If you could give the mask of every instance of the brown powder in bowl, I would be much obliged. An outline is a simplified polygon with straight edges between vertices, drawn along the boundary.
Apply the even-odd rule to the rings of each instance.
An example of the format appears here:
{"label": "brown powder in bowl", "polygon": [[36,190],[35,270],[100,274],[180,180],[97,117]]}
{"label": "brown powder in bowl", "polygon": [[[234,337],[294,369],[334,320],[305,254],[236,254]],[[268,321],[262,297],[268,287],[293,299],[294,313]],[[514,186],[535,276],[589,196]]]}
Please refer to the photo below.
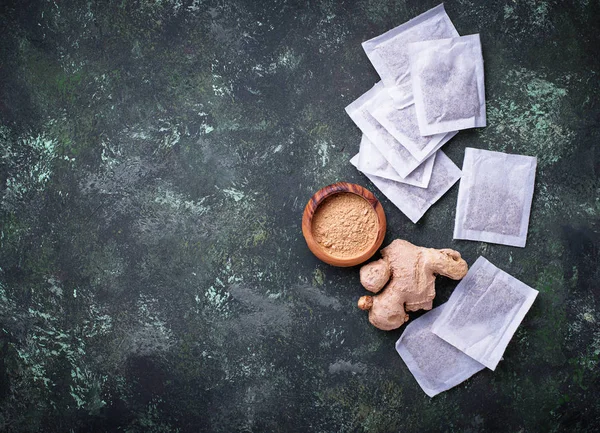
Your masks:
{"label": "brown powder in bowl", "polygon": [[351,193],[339,193],[325,199],[317,208],[314,214],[312,222],[312,233],[315,240],[329,255],[338,258],[347,258],[356,257],[373,245],[377,238],[378,232],[378,216],[368,201],[358,195]]}

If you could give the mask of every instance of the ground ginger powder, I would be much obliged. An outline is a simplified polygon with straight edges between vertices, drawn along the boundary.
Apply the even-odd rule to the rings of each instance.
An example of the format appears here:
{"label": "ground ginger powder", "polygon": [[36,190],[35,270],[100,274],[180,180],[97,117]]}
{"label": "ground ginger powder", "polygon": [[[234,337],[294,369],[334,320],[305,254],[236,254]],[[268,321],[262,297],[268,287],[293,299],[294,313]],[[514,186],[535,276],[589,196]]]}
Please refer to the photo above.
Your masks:
{"label": "ground ginger powder", "polygon": [[338,193],[324,200],[315,211],[312,222],[312,231],[313,237],[320,247],[333,257],[341,259],[355,257],[367,250],[375,243],[378,233],[378,216],[368,201],[358,195],[351,193]]}

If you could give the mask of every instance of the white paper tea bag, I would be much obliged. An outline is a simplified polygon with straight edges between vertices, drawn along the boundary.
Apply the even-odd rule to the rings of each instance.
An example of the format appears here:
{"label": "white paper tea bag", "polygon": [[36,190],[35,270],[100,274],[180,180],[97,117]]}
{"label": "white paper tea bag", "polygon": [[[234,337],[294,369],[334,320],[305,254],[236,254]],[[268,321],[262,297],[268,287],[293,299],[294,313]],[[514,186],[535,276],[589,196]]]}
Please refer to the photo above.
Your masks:
{"label": "white paper tea bag", "polygon": [[462,171],[463,175],[459,189],[454,234],[454,238],[489,242],[520,247],[525,247],[534,186],[537,161],[535,157],[502,153],[471,148],[466,148]]}
{"label": "white paper tea bag", "polygon": [[358,164],[357,168],[363,173],[423,188],[427,188],[430,180],[435,159],[435,154],[431,156],[405,178],[402,178],[393,168],[368,138],[363,134],[360,145]]}
{"label": "white paper tea bag", "polygon": [[486,126],[485,96],[483,62],[479,34],[467,36],[414,43],[409,44],[412,86],[420,134],[425,136],[476,127]]}
{"label": "white paper tea bag", "polygon": [[381,78],[385,86],[389,88],[392,97],[400,103],[405,103],[411,98],[410,65],[407,44],[413,42],[458,37],[459,35],[445,11],[443,3],[432,9],[385,33],[362,43],[363,49]]}
{"label": "white paper tea bag", "polygon": [[[433,204],[441,198],[460,177],[461,173],[457,166],[441,151],[438,151],[434,163],[431,179],[427,188],[421,188],[367,174],[365,174],[378,189],[415,224]],[[358,164],[359,155],[357,154],[350,161],[356,168]]]}
{"label": "white paper tea bag", "polygon": [[455,289],[438,319],[433,323],[432,332],[455,347],[492,370],[496,368],[510,340],[537,296],[538,292],[496,267],[484,258],[480,256]]}
{"label": "white paper tea bag", "polygon": [[352,103],[346,107],[346,111],[354,122],[379,150],[397,173],[404,178],[406,177],[420,165],[421,161],[416,160],[404,146],[403,146],[369,113],[368,108],[380,91],[385,91],[384,85],[380,82]]}
{"label": "white paper tea bag", "polygon": [[444,143],[448,141],[447,135],[452,134],[450,138],[456,134],[456,132],[449,132],[446,134],[438,134],[430,136],[421,137],[416,115],[415,105],[411,104],[398,109],[393,100],[386,91],[381,91],[377,95],[373,103],[369,106],[368,110],[373,117],[398,141],[407,149],[416,160],[422,161],[426,158],[433,152],[437,151]]}
{"label": "white paper tea bag", "polygon": [[444,304],[435,308],[408,324],[396,344],[397,351],[427,396],[432,397],[461,383],[486,367],[431,332],[432,325],[448,304]]}

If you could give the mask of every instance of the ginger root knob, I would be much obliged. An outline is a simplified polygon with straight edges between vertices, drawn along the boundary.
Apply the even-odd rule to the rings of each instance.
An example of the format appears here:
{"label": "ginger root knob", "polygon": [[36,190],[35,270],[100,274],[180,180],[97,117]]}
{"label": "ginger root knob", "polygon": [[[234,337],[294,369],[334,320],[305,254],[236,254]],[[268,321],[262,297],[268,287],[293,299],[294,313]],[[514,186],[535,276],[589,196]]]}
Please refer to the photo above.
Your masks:
{"label": "ginger root knob", "polygon": [[361,267],[360,272],[360,281],[364,288],[376,294],[381,288],[383,288],[390,278],[390,274],[391,270],[389,264],[383,259],[375,261]]}
{"label": "ginger root knob", "polygon": [[359,299],[358,303],[358,307],[362,310],[369,310],[372,308],[373,304],[373,297],[371,296],[363,296]]}

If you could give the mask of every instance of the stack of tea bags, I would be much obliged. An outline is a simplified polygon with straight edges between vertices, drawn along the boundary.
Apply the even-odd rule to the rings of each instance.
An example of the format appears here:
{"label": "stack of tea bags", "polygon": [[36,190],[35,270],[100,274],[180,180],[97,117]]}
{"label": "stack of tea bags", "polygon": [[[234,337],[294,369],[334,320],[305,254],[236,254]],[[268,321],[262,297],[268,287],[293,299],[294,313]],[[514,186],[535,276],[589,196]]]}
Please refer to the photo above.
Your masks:
{"label": "stack of tea bags", "polygon": [[[483,241],[521,247],[525,246],[534,187],[536,157],[466,148],[462,171],[439,149],[461,129],[486,126],[483,62],[479,35],[459,36],[443,7],[439,5],[402,25],[363,43],[364,49],[382,80],[345,109],[363,133],[359,152],[350,162],[362,172],[414,223],[461,177],[453,238]],[[454,291],[447,303],[432,310],[409,324],[396,344],[396,349],[424,391],[431,396],[455,386],[484,368],[495,369],[515,331],[539,293],[480,257]]]}
{"label": "stack of tea bags", "polygon": [[435,308],[408,324],[406,328],[396,344],[396,349],[419,384],[426,394],[432,397],[459,384],[484,368],[495,370],[511,338],[536,298],[538,291],[526,285],[495,266],[484,258],[480,256],[458,285],[447,302]]}
{"label": "stack of tea bags", "polygon": [[461,129],[486,126],[482,52],[478,34],[460,37],[445,11],[442,4],[379,36],[364,42],[362,46],[381,78],[380,82],[347,107],[346,111],[363,133],[359,153],[350,161],[363,173],[404,213],[415,223],[460,177],[461,173],[454,163],[439,149]]}

